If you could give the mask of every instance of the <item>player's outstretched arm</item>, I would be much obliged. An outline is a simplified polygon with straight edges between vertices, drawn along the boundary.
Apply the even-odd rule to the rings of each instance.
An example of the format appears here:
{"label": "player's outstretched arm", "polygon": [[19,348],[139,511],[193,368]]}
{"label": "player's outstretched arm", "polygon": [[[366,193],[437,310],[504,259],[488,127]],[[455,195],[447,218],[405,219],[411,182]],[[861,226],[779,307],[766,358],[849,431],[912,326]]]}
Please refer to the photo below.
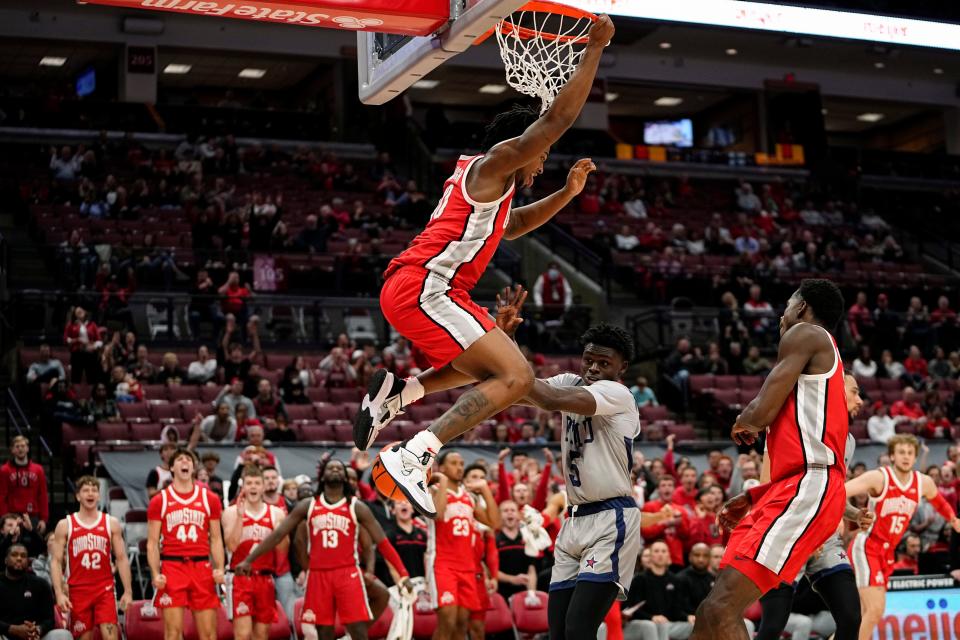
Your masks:
{"label": "player's outstretched arm", "polygon": [[504,237],[509,240],[513,240],[530,232],[546,223],[583,191],[587,177],[591,172],[596,170],[596,166],[590,158],[578,160],[570,170],[564,187],[552,194],[538,201],[522,207],[511,209],[508,225],[504,232]]}
{"label": "player's outstretched arm", "polygon": [[109,515],[112,534],[111,535],[111,545],[115,558],[117,571],[120,577],[121,583],[123,590],[118,606],[120,610],[125,612],[131,603],[133,594],[132,585],[132,574],[123,533],[122,525],[117,518]]}
{"label": "player's outstretched arm", "polygon": [[883,491],[884,485],[884,475],[882,471],[878,469],[874,469],[866,472],[857,477],[850,480],[845,483],[846,495],[850,497],[866,494],[875,497],[879,496]]}
{"label": "player's outstretched arm", "polygon": [[541,379],[537,379],[531,391],[523,400],[546,411],[562,411],[590,417],[596,413],[597,405],[595,397],[583,387],[569,386],[557,386],[551,385]]}
{"label": "player's outstretched arm", "polygon": [[212,571],[215,583],[220,584],[224,583],[225,559],[225,554],[221,523],[220,519],[210,519],[209,524],[209,533],[213,563]]}
{"label": "player's outstretched arm", "polygon": [[151,575],[154,588],[158,590],[163,588],[166,584],[166,580],[161,571],[161,564],[159,543],[162,524],[160,520],[148,520],[147,548],[147,560]]}
{"label": "player's outstretched arm", "polygon": [[947,522],[952,527],[955,532],[960,532],[960,521],[954,509],[939,492],[935,481],[929,476],[925,474],[921,474],[921,493],[930,503],[934,508]]}
{"label": "player's outstretched arm", "polygon": [[765,380],[759,393],[747,406],[739,416],[733,430],[734,439],[745,444],[751,444],[755,439],[755,434],[760,433],[772,423],[812,357],[819,349],[826,348],[828,340],[822,331],[807,323],[802,323],[793,327],[785,333],[781,340],[778,353],[778,362]]}
{"label": "player's outstretched arm", "polygon": [[[357,520],[362,529],[367,532],[372,543],[370,547],[370,557],[374,558],[373,549],[374,545],[385,561],[395,583],[402,587],[408,577],[408,573],[394,547],[386,537],[384,531],[368,506],[361,502],[355,501],[355,511]],[[372,568],[367,571],[372,573]],[[367,566],[372,567],[372,563]]]}
{"label": "player's outstretched arm", "polygon": [[478,185],[491,184],[502,190],[503,183],[519,169],[529,164],[546,152],[575,123],[591,91],[603,50],[613,37],[615,29],[609,16],[601,15],[591,28],[588,43],[580,63],[566,84],[556,97],[547,112],[533,124],[518,138],[496,146],[478,162],[473,172]]}
{"label": "player's outstretched arm", "polygon": [[57,604],[64,613],[71,611],[72,606],[65,588],[63,572],[64,553],[67,541],[67,519],[63,519],[56,525],[52,544],[50,568],[50,576]]}
{"label": "player's outstretched arm", "polygon": [[287,517],[263,540],[254,546],[247,558],[235,568],[235,572],[241,575],[246,575],[250,573],[253,561],[276,547],[291,534],[301,522],[305,520],[310,506],[311,497],[300,501]]}

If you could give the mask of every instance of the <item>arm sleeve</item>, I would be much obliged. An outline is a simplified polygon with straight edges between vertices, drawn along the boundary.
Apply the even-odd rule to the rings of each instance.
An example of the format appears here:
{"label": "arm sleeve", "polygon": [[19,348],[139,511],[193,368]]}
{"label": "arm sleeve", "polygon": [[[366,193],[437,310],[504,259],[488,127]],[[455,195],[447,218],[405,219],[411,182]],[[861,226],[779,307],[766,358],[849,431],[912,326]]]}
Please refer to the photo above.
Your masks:
{"label": "arm sleeve", "polygon": [[632,395],[624,385],[614,381],[602,380],[583,388],[596,399],[596,410],[594,415],[599,416],[613,415],[635,410],[636,404]]}
{"label": "arm sleeve", "polygon": [[499,572],[499,552],[497,548],[495,536],[491,533],[490,535],[486,535],[485,548],[485,561],[491,577],[496,580]]}
{"label": "arm sleeve", "polygon": [[546,508],[547,495],[552,469],[551,463],[546,463],[541,473],[532,503],[532,506],[539,511],[541,511]]}
{"label": "arm sleeve", "polygon": [[498,483],[496,501],[497,499],[498,504],[508,499],[510,495],[510,482],[511,476],[506,471],[503,461],[498,462]]}

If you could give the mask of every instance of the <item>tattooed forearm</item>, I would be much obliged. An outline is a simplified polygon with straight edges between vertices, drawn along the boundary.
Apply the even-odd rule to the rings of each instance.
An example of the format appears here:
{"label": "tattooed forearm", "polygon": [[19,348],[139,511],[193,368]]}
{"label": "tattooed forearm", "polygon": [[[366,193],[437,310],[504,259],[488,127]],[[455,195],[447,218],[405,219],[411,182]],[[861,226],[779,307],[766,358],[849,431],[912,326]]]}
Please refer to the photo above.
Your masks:
{"label": "tattooed forearm", "polygon": [[460,397],[453,406],[433,423],[430,428],[440,441],[446,443],[469,430],[494,413],[496,409],[483,392],[478,389],[472,389]]}

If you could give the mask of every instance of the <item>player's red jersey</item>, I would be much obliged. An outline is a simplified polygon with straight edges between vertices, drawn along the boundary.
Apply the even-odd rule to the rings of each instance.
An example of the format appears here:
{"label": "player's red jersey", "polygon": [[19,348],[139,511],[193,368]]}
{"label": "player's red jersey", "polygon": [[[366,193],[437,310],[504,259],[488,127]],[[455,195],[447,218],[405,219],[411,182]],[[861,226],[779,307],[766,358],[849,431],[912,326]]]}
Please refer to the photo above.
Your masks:
{"label": "player's red jersey", "polygon": [[358,547],[359,543],[359,529],[355,511],[354,498],[344,498],[332,504],[328,503],[321,493],[311,504],[307,515],[309,566],[309,570],[324,570],[359,565]]}
{"label": "player's red jersey", "polygon": [[94,524],[90,526],[84,525],[75,514],[68,515],[67,552],[67,580],[70,587],[101,585],[107,584],[112,587],[114,582],[111,564],[111,541],[110,520],[107,514],[98,512],[98,516]]}
{"label": "player's red jersey", "polygon": [[848,414],[846,408],[843,365],[833,337],[827,332],[834,347],[835,359],[833,370],[822,374],[802,374],[768,430],[767,443],[771,466],[771,482],[777,482],[813,466],[836,467],[845,473],[844,456],[848,431]]}
{"label": "player's red jersey", "polygon": [[455,289],[472,290],[495,253],[508,223],[514,190],[513,185],[498,200],[488,203],[478,203],[467,194],[466,184],[469,171],[482,156],[461,156],[451,177],[445,182],[443,194],[426,227],[413,241],[409,247],[391,261],[385,273],[385,278],[403,266],[419,266],[442,277]]}
{"label": "player's red jersey", "polygon": [[221,516],[221,504],[219,499],[207,489],[195,485],[193,491],[187,494],[179,494],[171,485],[153,497],[148,508],[148,520],[161,521],[161,554],[167,556],[196,557],[208,557],[210,553],[209,528],[210,520],[219,520]]}
{"label": "player's red jersey", "polygon": [[473,573],[475,572],[475,563],[469,560],[475,558],[474,539],[475,534],[474,501],[473,497],[461,485],[456,492],[447,490],[447,504],[443,517],[428,521],[428,552],[434,559],[434,566],[442,566]]}
{"label": "player's red jersey", "polygon": [[[242,520],[241,542],[232,554],[230,566],[234,568],[247,558],[254,546],[266,538],[273,530],[277,523],[273,513],[274,509],[269,505],[263,504],[259,514],[253,515],[245,511],[241,514]],[[274,553],[266,553],[257,558],[252,565],[253,570],[268,571],[274,571],[275,567]]]}
{"label": "player's red jersey", "polygon": [[922,486],[920,472],[913,471],[906,485],[901,485],[893,470],[887,467],[881,467],[880,471],[884,474],[884,490],[877,498],[870,497],[869,507],[877,516],[868,530],[859,534],[865,536],[867,546],[880,547],[888,551],[892,560],[894,553],[907,529],[920,500]]}

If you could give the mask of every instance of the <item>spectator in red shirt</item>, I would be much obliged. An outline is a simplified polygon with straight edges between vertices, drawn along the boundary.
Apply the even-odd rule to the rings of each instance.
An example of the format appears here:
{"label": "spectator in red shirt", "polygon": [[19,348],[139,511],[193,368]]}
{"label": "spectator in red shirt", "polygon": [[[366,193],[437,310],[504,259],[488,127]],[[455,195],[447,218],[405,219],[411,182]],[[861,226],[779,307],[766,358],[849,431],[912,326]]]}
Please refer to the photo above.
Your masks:
{"label": "spectator in red shirt", "polygon": [[925,417],[925,413],[921,405],[917,400],[916,393],[912,387],[906,387],[903,391],[902,399],[897,401],[891,406],[890,413],[891,417],[904,417],[913,420],[918,420]]}
{"label": "spectator in red shirt", "polygon": [[923,436],[929,439],[941,439],[950,437],[950,433],[951,423],[945,416],[942,408],[938,406],[933,408],[927,417],[927,421],[923,426]]}
{"label": "spectator in red shirt", "polygon": [[81,383],[85,374],[88,385],[98,381],[102,373],[99,360],[99,352],[103,345],[101,331],[97,325],[88,318],[86,310],[82,307],[78,306],[71,310],[68,323],[64,331],[64,341],[70,350],[71,382],[75,384]]}
{"label": "spectator in red shirt", "polygon": [[863,342],[869,342],[872,335],[873,325],[873,316],[868,306],[867,295],[862,291],[857,294],[856,302],[850,308],[847,315],[848,325],[851,334],[855,341],[859,344]]}
{"label": "spectator in red shirt", "polygon": [[238,271],[231,271],[225,284],[218,289],[218,293],[222,296],[221,306],[224,314],[234,314],[237,320],[237,325],[242,326],[245,324],[248,312],[247,307],[247,300],[252,294],[249,285],[241,285]]}
{"label": "spectator in red shirt", "polygon": [[718,460],[715,472],[717,482],[725,491],[729,488],[733,472],[733,461],[731,457],[723,454]]}
{"label": "spectator in red shirt", "polygon": [[13,438],[10,449],[12,458],[0,467],[0,513],[11,513],[22,514],[26,518],[30,518],[40,536],[44,535],[49,517],[49,504],[46,479],[43,466],[29,460],[29,441],[25,436],[19,435]]}
{"label": "spectator in red shirt", "polygon": [[[684,510],[678,509],[675,513],[675,517],[657,524],[641,528],[641,533],[644,539],[648,544],[659,539],[663,539],[670,550],[671,564],[680,566],[684,564],[686,542],[689,537],[690,519]],[[665,474],[660,477],[658,484],[658,499],[649,501],[644,504],[642,511],[649,513],[656,513],[671,503],[675,489],[675,481],[669,474]]]}
{"label": "spectator in red shirt", "polygon": [[897,561],[893,566],[894,575],[919,575],[918,559],[921,549],[921,539],[916,533],[908,533],[904,538],[901,548],[897,553]]}
{"label": "spectator in red shirt", "polygon": [[698,493],[697,482],[697,472],[695,468],[691,466],[686,466],[680,474],[680,485],[674,492],[672,499],[672,503],[680,507],[686,507],[693,511],[697,502]]}
{"label": "spectator in red shirt", "polygon": [[697,493],[693,516],[690,523],[690,535],[686,541],[688,553],[695,543],[704,543],[710,546],[724,543],[717,522],[717,511],[722,500],[718,496],[723,495],[712,487],[706,487]]}
{"label": "spectator in red shirt", "polygon": [[918,386],[922,385],[929,374],[927,361],[923,356],[918,346],[913,345],[909,348],[908,357],[904,359],[903,364],[908,376],[910,377],[914,385]]}

